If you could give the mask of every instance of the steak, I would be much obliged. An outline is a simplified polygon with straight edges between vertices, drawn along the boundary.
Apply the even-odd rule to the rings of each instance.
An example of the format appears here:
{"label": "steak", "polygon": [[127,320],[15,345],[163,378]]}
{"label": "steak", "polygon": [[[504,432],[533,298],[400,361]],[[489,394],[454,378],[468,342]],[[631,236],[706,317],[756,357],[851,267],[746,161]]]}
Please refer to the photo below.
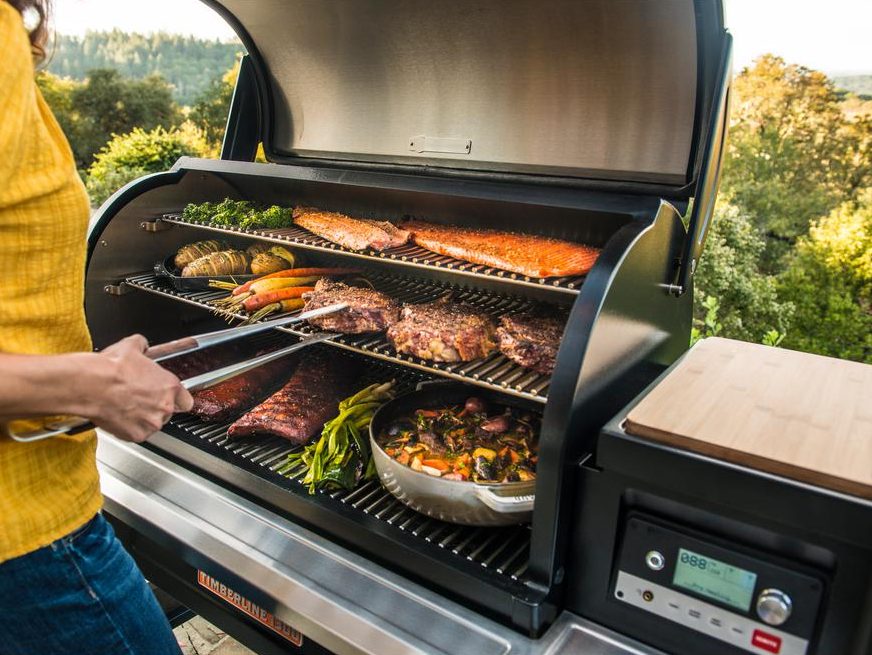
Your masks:
{"label": "steak", "polygon": [[337,212],[330,212],[308,207],[297,207],[293,212],[294,223],[325,239],[353,250],[373,249],[378,251],[403,245],[409,241],[409,233],[386,221],[353,218]]}
{"label": "steak", "polygon": [[404,306],[399,321],[388,328],[387,335],[398,353],[407,353],[424,359],[442,362],[468,361],[485,357],[496,349],[495,324],[489,315],[468,304],[460,304],[441,299],[434,302]]}
{"label": "steak", "polygon": [[347,303],[348,309],[309,319],[310,324],[325,330],[349,334],[355,334],[381,331],[399,320],[400,310],[398,303],[385,294],[372,289],[349,286],[343,283],[323,278],[317,281],[314,290],[303,294],[305,305],[303,311],[307,311],[337,303]]}
{"label": "steak", "polygon": [[413,241],[423,248],[441,254],[477,264],[503,269],[531,277],[544,278],[586,274],[594,264],[599,254],[599,250],[582,244],[545,237],[494,230],[440,225],[417,220],[412,220],[402,225],[411,233]]}
{"label": "steak", "polygon": [[565,324],[565,317],[561,317],[533,312],[502,316],[497,330],[500,351],[510,359],[522,366],[544,374],[552,374]]}
{"label": "steak", "polygon": [[355,371],[350,369],[348,361],[321,353],[304,355],[291,378],[277,392],[233,423],[228,430],[229,437],[241,437],[256,434],[273,434],[297,444],[303,444],[319,432],[326,421],[337,415],[339,402],[349,394],[355,377]]}

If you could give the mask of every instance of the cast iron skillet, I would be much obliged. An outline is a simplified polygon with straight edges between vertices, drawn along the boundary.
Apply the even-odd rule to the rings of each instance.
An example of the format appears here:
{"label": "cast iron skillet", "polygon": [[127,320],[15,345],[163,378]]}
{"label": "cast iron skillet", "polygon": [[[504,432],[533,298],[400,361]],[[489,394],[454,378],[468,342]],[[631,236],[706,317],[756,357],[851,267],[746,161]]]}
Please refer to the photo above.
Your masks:
{"label": "cast iron skillet", "polygon": [[381,482],[389,492],[411,508],[434,518],[458,524],[489,526],[517,524],[531,521],[534,501],[535,481],[492,483],[488,484],[444,479],[419,472],[399,463],[387,455],[378,443],[376,437],[396,419],[412,415],[418,409],[432,409],[464,404],[471,395],[481,398],[491,407],[509,407],[522,406],[521,402],[516,403],[496,393],[461,383],[450,382],[426,382],[418,385],[417,390],[397,397],[382,406],[373,416],[370,426],[370,440],[373,457]]}
{"label": "cast iron skillet", "polygon": [[217,280],[237,283],[242,284],[259,276],[252,274],[240,274],[229,276],[207,276],[183,277],[175,266],[174,261],[175,255],[171,255],[164,260],[155,264],[154,269],[156,275],[168,280],[176,290],[185,291],[212,290],[209,286],[209,280]]}

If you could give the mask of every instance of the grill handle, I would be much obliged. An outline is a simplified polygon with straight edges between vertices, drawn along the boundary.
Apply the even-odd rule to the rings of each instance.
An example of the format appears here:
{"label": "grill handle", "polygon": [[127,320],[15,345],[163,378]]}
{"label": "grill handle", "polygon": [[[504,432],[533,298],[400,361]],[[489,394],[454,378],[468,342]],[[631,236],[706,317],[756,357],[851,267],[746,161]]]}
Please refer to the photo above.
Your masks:
{"label": "grill handle", "polygon": [[686,292],[701,256],[710,227],[718,189],[729,124],[730,83],[732,75],[732,36],[725,32],[720,60],[715,98],[710,115],[708,130],[709,138],[705,140],[702,163],[687,234],[682,253],[680,266],[675,284],[670,285],[669,289],[674,295],[679,296]]}

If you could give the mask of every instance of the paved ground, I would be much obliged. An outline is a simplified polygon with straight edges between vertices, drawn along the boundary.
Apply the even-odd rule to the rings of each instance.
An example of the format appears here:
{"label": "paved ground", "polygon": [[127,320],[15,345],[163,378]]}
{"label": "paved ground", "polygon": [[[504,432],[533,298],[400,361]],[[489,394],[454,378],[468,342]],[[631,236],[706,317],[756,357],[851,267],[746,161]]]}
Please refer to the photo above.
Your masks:
{"label": "paved ground", "polygon": [[228,635],[202,618],[198,616],[174,629],[174,633],[182,649],[183,655],[256,655],[255,653],[237,642]]}

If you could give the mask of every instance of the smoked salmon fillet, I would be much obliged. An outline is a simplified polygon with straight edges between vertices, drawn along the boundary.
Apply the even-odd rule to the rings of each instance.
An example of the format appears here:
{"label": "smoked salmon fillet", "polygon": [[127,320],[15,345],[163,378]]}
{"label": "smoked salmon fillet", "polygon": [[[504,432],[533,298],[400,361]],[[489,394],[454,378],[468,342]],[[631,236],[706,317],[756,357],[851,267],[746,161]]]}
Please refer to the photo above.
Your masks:
{"label": "smoked salmon fillet", "polygon": [[308,207],[298,207],[293,210],[294,223],[325,239],[353,250],[373,249],[378,251],[403,245],[408,242],[409,233],[386,221],[354,218],[337,212],[330,212]]}
{"label": "smoked salmon fillet", "polygon": [[540,278],[584,275],[592,268],[599,254],[599,249],[571,242],[551,238],[494,230],[440,225],[418,220],[411,220],[401,225],[412,234],[412,240],[421,247],[437,253],[477,264],[503,269],[530,277]]}

